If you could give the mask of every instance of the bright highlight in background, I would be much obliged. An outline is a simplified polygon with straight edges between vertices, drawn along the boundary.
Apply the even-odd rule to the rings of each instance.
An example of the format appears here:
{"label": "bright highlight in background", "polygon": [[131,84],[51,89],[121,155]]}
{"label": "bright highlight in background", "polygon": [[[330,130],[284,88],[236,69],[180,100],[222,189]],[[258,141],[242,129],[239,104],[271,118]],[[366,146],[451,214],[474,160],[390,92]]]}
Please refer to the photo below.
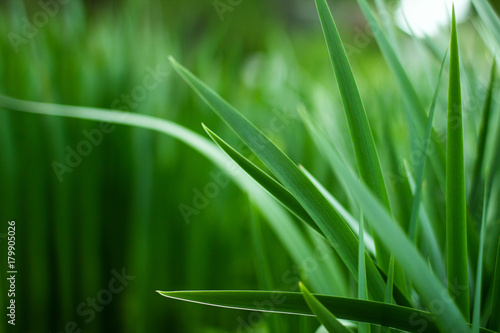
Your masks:
{"label": "bright highlight in background", "polygon": [[432,36],[437,34],[441,28],[449,26],[451,19],[452,3],[455,3],[455,11],[457,22],[464,21],[468,15],[470,7],[470,0],[402,0],[400,5],[396,12],[396,22],[400,29],[409,34],[413,34],[417,37]]}

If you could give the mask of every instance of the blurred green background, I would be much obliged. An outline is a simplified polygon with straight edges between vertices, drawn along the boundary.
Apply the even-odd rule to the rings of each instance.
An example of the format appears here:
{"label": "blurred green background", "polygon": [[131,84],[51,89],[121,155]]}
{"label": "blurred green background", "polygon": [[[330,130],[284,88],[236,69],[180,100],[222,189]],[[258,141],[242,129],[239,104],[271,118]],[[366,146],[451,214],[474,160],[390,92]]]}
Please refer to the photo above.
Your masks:
{"label": "blurred green background", "polygon": [[[202,191],[219,170],[192,149],[168,137],[145,130],[119,126],[103,136],[76,165],[57,175],[54,162],[64,164],[70,151],[78,149],[88,133],[99,129],[99,123],[0,110],[0,191],[1,275],[5,272],[7,220],[16,220],[17,301],[17,332],[179,332],[227,332],[266,331],[266,323],[258,321],[250,331],[241,323],[255,320],[248,313],[174,301],[157,295],[154,290],[215,289],[260,289],[255,267],[255,253],[250,233],[251,211],[247,196],[230,182],[202,209],[185,219],[179,205],[192,205],[198,190]],[[334,116],[323,121],[333,139],[344,141],[345,154],[353,160],[352,149],[345,140],[348,132],[313,1],[77,1],[21,1],[13,0],[0,3],[0,93],[21,99],[62,104],[122,109],[169,119],[205,136],[201,122],[235,143],[234,137],[173,71],[167,60],[171,54],[261,127],[269,126],[269,120],[278,113],[290,114],[285,129],[270,135],[296,161],[303,164],[345,203],[349,202],[313,145],[295,114],[300,103],[314,110],[330,110]],[[394,80],[370,35],[360,33],[367,24],[354,1],[333,1],[332,10],[345,41],[353,41],[350,57],[378,145],[404,149],[409,143],[405,141],[406,122],[400,110],[403,106]],[[402,32],[397,32],[411,77],[419,83],[421,99],[430,101],[440,60]],[[300,273],[267,224],[262,225],[277,290],[295,289]],[[317,326],[315,320],[273,315],[282,319],[289,331],[313,332]],[[486,85],[489,65],[488,52],[477,38],[463,42],[486,59],[475,69]],[[131,278],[120,292],[108,293],[111,279],[125,271]],[[383,167],[397,175],[402,157],[391,156]],[[92,308],[92,300],[110,296],[109,304]],[[447,49],[447,36],[435,39],[440,53]],[[159,73],[154,88],[144,88],[152,72]],[[1,280],[0,304],[5,308],[6,282]],[[0,331],[13,331],[2,317]],[[386,133],[403,139],[388,144]],[[466,39],[470,23],[463,28]],[[387,129],[386,117],[393,119]],[[35,28],[25,22],[38,22]],[[420,70],[424,62],[428,70]]]}

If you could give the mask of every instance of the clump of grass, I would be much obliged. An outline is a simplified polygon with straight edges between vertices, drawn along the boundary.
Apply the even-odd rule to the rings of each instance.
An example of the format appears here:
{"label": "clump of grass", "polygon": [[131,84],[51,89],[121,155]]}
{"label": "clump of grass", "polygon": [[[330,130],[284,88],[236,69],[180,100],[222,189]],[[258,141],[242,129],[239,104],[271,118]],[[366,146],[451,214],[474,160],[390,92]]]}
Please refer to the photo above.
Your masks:
{"label": "clump of grass", "polygon": [[[352,332],[350,322],[358,322],[358,331],[368,332],[378,326],[413,332],[471,332],[499,332],[500,246],[498,229],[492,227],[500,218],[497,201],[500,184],[499,168],[500,135],[491,136],[500,129],[498,124],[485,125],[493,119],[495,70],[493,66],[489,88],[484,104],[482,123],[475,160],[465,154],[462,95],[458,33],[453,11],[448,72],[449,76],[446,141],[440,138],[433,121],[438,109],[441,77],[446,66],[447,52],[436,76],[437,86],[430,102],[430,113],[426,113],[419,94],[396,51],[395,36],[386,37],[388,26],[379,25],[376,14],[364,0],[357,1],[370,24],[384,57],[399,86],[405,105],[404,111],[410,132],[408,140],[425,142],[417,164],[407,166],[401,181],[413,186],[413,195],[403,199],[410,203],[411,210],[406,221],[400,221],[393,213],[397,208],[387,185],[381,150],[369,120],[372,106],[363,104],[362,97],[334,20],[325,0],[315,0],[344,110],[356,165],[349,163],[340,144],[331,140],[324,128],[303,105],[299,111],[307,130],[318,150],[324,153],[325,162],[340,181],[349,199],[347,208],[309,173],[297,164],[249,120],[171,56],[171,64],[180,76],[244,143],[266,168],[261,168],[207,126],[202,126],[213,142],[177,124],[151,116],[92,108],[84,108],[28,102],[1,96],[0,105],[5,108],[49,115],[95,120],[105,119],[112,123],[154,130],[183,141],[222,168],[232,160],[247,174],[230,174],[234,182],[248,193],[251,201],[269,223],[294,261],[300,263],[313,257],[312,241],[333,248],[337,255],[328,257],[313,274],[304,274],[296,291],[257,290],[199,291],[158,291],[161,295],[178,300],[229,308],[316,317],[329,332]],[[473,0],[481,21],[492,33],[496,48],[500,46],[499,20],[485,0]],[[262,266],[263,285],[273,287],[257,220],[254,226],[254,242],[259,249],[257,259]],[[356,283],[356,296],[342,278],[346,271]],[[435,199],[442,190],[445,194],[445,204]],[[286,209],[304,225],[298,228]],[[470,176],[466,165],[471,162],[475,167]],[[472,183],[469,198],[467,203],[467,183]],[[447,212],[445,222],[440,217],[439,210]],[[413,150],[405,150],[405,158],[411,158]],[[494,147],[488,152],[485,148],[488,142]],[[368,246],[368,240],[373,240],[374,246]],[[275,321],[270,327],[281,327]],[[445,238],[438,232],[444,228]],[[435,153],[430,152],[431,142]]]}
{"label": "clump of grass", "polygon": [[[422,182],[423,166],[418,172],[418,188],[410,225],[410,237],[392,217],[384,179],[371,129],[344,48],[325,0],[316,0],[318,11],[345,110],[356,158],[361,184],[357,179],[357,175],[343,159],[333,143],[322,136],[316,141],[321,146],[334,146],[327,149],[335,172],[345,182],[361,212],[359,235],[359,259],[356,258],[358,240],[342,216],[325,198],[319,189],[296,167],[292,161],[237,111],[186,69],[171,59],[173,65],[180,75],[271,171],[284,188],[263,172],[243,162],[237,152],[210,130],[206,129],[214,141],[261,185],[279,201],[286,194],[282,204],[293,212],[300,211],[302,216],[309,215],[313,223],[307,217],[301,218],[327,239],[358,283],[358,303],[368,304],[364,290],[368,290],[371,299],[387,302],[376,305],[393,304],[392,296],[384,297],[384,291],[389,290],[385,295],[391,295],[392,285],[396,293],[393,307],[383,316],[395,321],[381,325],[411,331],[422,331],[422,326],[397,323],[401,315],[396,313],[408,307],[417,310],[419,302],[406,296],[416,292],[426,311],[423,315],[428,321],[424,327],[430,331],[470,332],[469,275],[471,269],[467,260],[479,261],[476,284],[474,312],[474,330],[479,331],[479,313],[483,312],[482,323],[487,325],[482,331],[499,330],[495,325],[494,312],[484,314],[492,304],[480,301],[482,272],[485,221],[487,210],[483,210],[483,222],[480,227],[479,258],[469,258],[467,252],[467,211],[465,185],[466,181],[465,168],[460,67],[457,29],[453,10],[450,49],[448,115],[446,149],[446,248],[447,286],[435,275],[414,243]],[[323,302],[301,285],[306,304],[299,298],[293,298],[276,307],[273,311],[300,314],[314,314],[332,332],[348,331],[336,318],[351,319],[355,314],[361,323],[382,324],[368,318],[369,314],[360,307],[346,315],[336,307],[327,305],[328,296],[323,296]],[[432,122],[437,96],[435,92],[429,118],[423,112],[415,91],[390,44],[367,3],[359,2],[372,27],[379,30],[378,40],[389,62],[400,81],[413,111],[411,117],[421,124],[428,123],[424,141],[426,142],[424,156],[432,133]],[[256,309],[243,299],[264,299],[258,292],[194,292],[160,292],[163,296],[215,305]],[[376,261],[365,253],[363,231],[363,215],[367,215],[376,244]],[[402,270],[397,272],[393,286],[394,269],[391,256]],[[488,14],[488,20],[498,23],[498,17]],[[360,325],[359,330],[368,331],[368,327]],[[442,147],[443,141],[435,141],[436,146]],[[434,305],[437,301],[442,305],[438,310]],[[345,306],[355,299],[345,299]],[[491,275],[489,281],[495,281],[496,275]],[[486,195],[484,199],[487,203],[492,198]],[[441,170],[436,170],[436,177],[440,177]],[[297,202],[304,208],[305,213],[297,206]],[[312,134],[319,129],[312,128]],[[391,282],[385,279],[389,274]]]}

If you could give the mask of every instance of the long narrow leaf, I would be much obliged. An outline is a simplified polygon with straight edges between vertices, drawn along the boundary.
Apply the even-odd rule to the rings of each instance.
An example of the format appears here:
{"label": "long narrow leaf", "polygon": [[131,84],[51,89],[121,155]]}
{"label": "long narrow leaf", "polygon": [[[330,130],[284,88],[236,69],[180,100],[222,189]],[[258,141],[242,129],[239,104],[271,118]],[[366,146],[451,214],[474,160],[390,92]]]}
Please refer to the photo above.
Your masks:
{"label": "long narrow leaf", "polygon": [[483,209],[481,226],[480,233],[480,237],[477,269],[476,276],[476,284],[474,294],[474,302],[473,315],[472,326],[473,328],[472,333],[477,333],[479,332],[481,313],[481,300],[483,272],[483,256],[484,250],[486,229],[488,193],[486,187],[484,187],[483,202]]}
{"label": "long narrow leaf", "polygon": [[424,145],[420,160],[417,165],[419,166],[416,173],[416,187],[412,207],[409,226],[409,230],[408,234],[411,240],[415,240],[415,233],[417,226],[417,219],[420,206],[424,172],[426,163],[427,157],[428,148],[431,137],[432,127],[432,123],[434,118],[435,110],[439,89],[440,84],[447,54],[446,53],[443,59],[436,87],[430,109],[428,122],[425,136]]}
{"label": "long narrow leaf", "polygon": [[[361,213],[360,219],[359,238],[359,243],[358,274],[359,274],[358,281],[358,299],[363,300],[367,300],[367,287],[366,280],[365,263],[364,234],[364,219],[362,211]],[[370,329],[369,325],[365,323],[359,323],[358,328],[358,333],[369,333]]]}
{"label": "long narrow leaf", "polygon": [[[331,61],[335,72],[349,127],[360,177],[385,205],[389,211],[390,209],[389,201],[379,160],[373,137],[362,101],[344,48],[339,34],[327,4],[325,0],[316,0],[317,7],[320,20],[323,30]],[[377,259],[386,270],[389,262],[389,256],[375,237],[375,242],[377,250]]]}
{"label": "long narrow leaf", "polygon": [[474,164],[470,190],[469,189],[468,204],[471,216],[477,221],[480,221],[481,211],[482,188],[484,185],[484,180],[482,174],[484,166],[486,145],[489,131],[490,117],[491,111],[494,106],[493,99],[493,88],[495,84],[496,68],[496,62],[494,62],[491,71],[490,79],[483,108],[482,120],[477,145],[477,152]]}
{"label": "long narrow leaf", "polygon": [[[339,319],[358,321],[390,327],[410,332],[417,332],[436,333],[440,332],[435,323],[435,318],[430,312],[379,302],[332,296],[313,294],[316,299],[327,309]],[[219,307],[255,311],[310,316],[314,315],[304,299],[302,294],[298,292],[268,291],[248,291],[238,290],[234,291],[157,291],[161,295],[173,299]],[[482,328],[481,332],[494,333],[492,331]],[[452,328],[446,332],[458,332]]]}
{"label": "long narrow leaf", "polygon": [[[254,245],[253,252],[255,255],[255,264],[258,282],[261,289],[268,290],[272,290],[276,289],[272,277],[269,260],[271,258],[266,251],[266,247],[257,210],[255,206],[250,202],[251,228],[252,240]],[[271,316],[268,320],[271,331],[282,331],[283,329],[282,324],[279,317],[275,316]]]}
{"label": "long narrow leaf", "polygon": [[[459,56],[455,14],[452,10],[452,26],[450,50],[449,92],[448,101],[447,142],[446,177],[446,243],[448,283],[450,293],[455,293],[455,301],[468,322],[469,316],[469,295],[467,253],[467,233],[465,188],[463,132]],[[457,285],[461,291],[456,293]]]}

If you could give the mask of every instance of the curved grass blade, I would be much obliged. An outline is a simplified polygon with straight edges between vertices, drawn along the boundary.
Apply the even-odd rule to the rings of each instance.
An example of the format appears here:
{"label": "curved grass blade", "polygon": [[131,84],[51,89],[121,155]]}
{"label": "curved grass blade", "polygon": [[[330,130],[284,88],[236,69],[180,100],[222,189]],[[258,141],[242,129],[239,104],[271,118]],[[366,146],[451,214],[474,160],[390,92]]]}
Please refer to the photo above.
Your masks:
{"label": "curved grass blade", "polygon": [[[419,209],[419,213],[421,224],[422,235],[424,239],[426,245],[426,251],[430,258],[431,266],[433,268],[433,272],[444,281],[446,280],[446,268],[443,256],[440,249],[438,240],[434,229],[428,215],[427,211],[424,206],[423,208]],[[413,177],[411,171],[406,166],[407,176],[411,183],[414,183]],[[415,239],[411,240],[415,243]]]}
{"label": "curved grass blade", "polygon": [[352,332],[341,324],[333,314],[318,301],[316,297],[312,295],[301,281],[299,284],[300,289],[307,304],[311,310],[316,316],[319,322],[331,333],[347,333]]}
{"label": "curved grass blade", "polygon": [[[269,260],[270,256],[267,255],[266,250],[266,246],[263,237],[261,226],[261,222],[259,219],[257,210],[254,205],[250,202],[251,228],[252,239],[254,247],[256,272],[257,272],[257,278],[259,283],[259,287],[266,290],[274,290],[275,288],[271,272]],[[282,323],[280,320],[279,316],[271,316],[273,317],[267,318],[271,331],[276,332],[283,331]]]}
{"label": "curved grass blade", "polygon": [[424,145],[420,160],[418,163],[418,168],[416,174],[416,187],[412,207],[409,226],[409,230],[408,235],[411,240],[415,241],[415,234],[417,226],[417,222],[418,214],[420,207],[422,189],[424,172],[427,158],[428,148],[431,137],[432,128],[432,124],[434,117],[436,104],[441,80],[447,55],[447,51],[442,61],[441,68],[439,73],[436,87],[432,101],[430,109],[427,127],[425,136]]}
{"label": "curved grass blade", "polygon": [[481,207],[482,189],[484,185],[484,179],[482,179],[482,174],[484,166],[485,157],[486,143],[489,131],[490,115],[494,106],[493,99],[493,88],[495,84],[496,66],[495,60],[492,66],[490,79],[483,108],[483,112],[477,147],[477,153],[473,169],[473,173],[468,198],[468,205],[471,215],[475,221],[481,221]]}
{"label": "curved grass blade", "polygon": [[[364,218],[361,210],[360,218],[359,241],[358,274],[359,274],[358,281],[358,299],[363,300],[367,300],[367,287],[365,267],[365,263],[364,234]],[[370,333],[370,326],[365,323],[358,323],[358,333]]]}
{"label": "curved grass blade", "polygon": [[464,168],[463,128],[459,57],[458,42],[454,9],[452,9],[452,27],[450,49],[449,89],[448,104],[447,137],[446,180],[446,243],[448,284],[450,293],[456,293],[456,287],[460,288],[460,292],[456,296],[455,301],[465,318],[469,322],[469,290],[467,252],[467,229]]}
{"label": "curved grass blade", "polygon": [[[275,145],[244,117],[217,94],[203,83],[190,72],[170,57],[171,62],[178,73],[198,94],[211,108],[242,140],[290,192],[303,207],[315,222],[330,243],[339,255],[353,276],[357,278],[357,252],[358,240],[341,215],[335,210],[298,167]],[[370,284],[370,291],[376,299],[383,299],[385,284],[371,259],[367,257],[367,273]]]}
{"label": "curved grass blade", "polygon": [[[20,100],[0,95],[0,107],[8,109],[36,114],[92,120],[112,124],[117,124],[148,129],[170,136],[188,145],[226,172],[241,189],[249,194],[252,200],[258,207],[295,263],[299,264],[314,256],[314,250],[294,222],[280,205],[250,179],[239,173],[231,172],[233,163],[218,147],[207,139],[175,123],[159,118],[142,114],[94,108],[43,103]],[[318,290],[328,290],[321,287],[331,278],[324,272],[323,267],[319,267],[317,273],[307,277],[308,281]]]}
{"label": "curved grass blade", "polygon": [[498,48],[500,46],[500,18],[496,15],[495,10],[488,2],[487,0],[472,0],[472,3],[479,14],[483,22],[487,28],[491,33],[496,40]]}
{"label": "curved grass blade", "polygon": [[[425,311],[379,302],[332,296],[312,294],[326,309],[340,319],[358,321],[390,327],[410,332],[417,332],[436,333],[440,332],[435,323],[436,318],[430,313]],[[310,316],[314,315],[304,299],[302,294],[298,292],[268,291],[254,291],[232,290],[228,291],[156,291],[161,295],[172,299],[219,307],[244,310]],[[482,328],[481,332],[493,333],[493,331]],[[458,332],[452,328],[446,332]]]}
{"label": "curved grass blade", "polygon": [[282,204],[285,207],[296,216],[315,230],[322,235],[321,231],[305,210],[290,192],[278,182],[234,149],[207,127],[203,123],[203,127],[212,140],[251,177]]}
{"label": "curved grass blade", "polygon": [[482,284],[483,262],[483,257],[485,241],[486,227],[488,194],[486,186],[485,188],[484,186],[483,204],[482,223],[481,221],[480,237],[477,266],[476,279],[476,284],[474,294],[474,303],[472,323],[472,333],[477,333],[479,332],[481,313],[481,304]]}
{"label": "curved grass blade", "polygon": [[[316,0],[316,4],[319,16],[329,53],[336,77],[350,131],[351,139],[354,149],[360,177],[379,198],[390,212],[390,205],[378,155],[372,133],[362,101],[344,48],[342,42],[331,13],[325,0]],[[380,243],[375,236],[375,243],[377,251],[377,259],[382,267],[387,270],[389,259],[389,255]]]}

